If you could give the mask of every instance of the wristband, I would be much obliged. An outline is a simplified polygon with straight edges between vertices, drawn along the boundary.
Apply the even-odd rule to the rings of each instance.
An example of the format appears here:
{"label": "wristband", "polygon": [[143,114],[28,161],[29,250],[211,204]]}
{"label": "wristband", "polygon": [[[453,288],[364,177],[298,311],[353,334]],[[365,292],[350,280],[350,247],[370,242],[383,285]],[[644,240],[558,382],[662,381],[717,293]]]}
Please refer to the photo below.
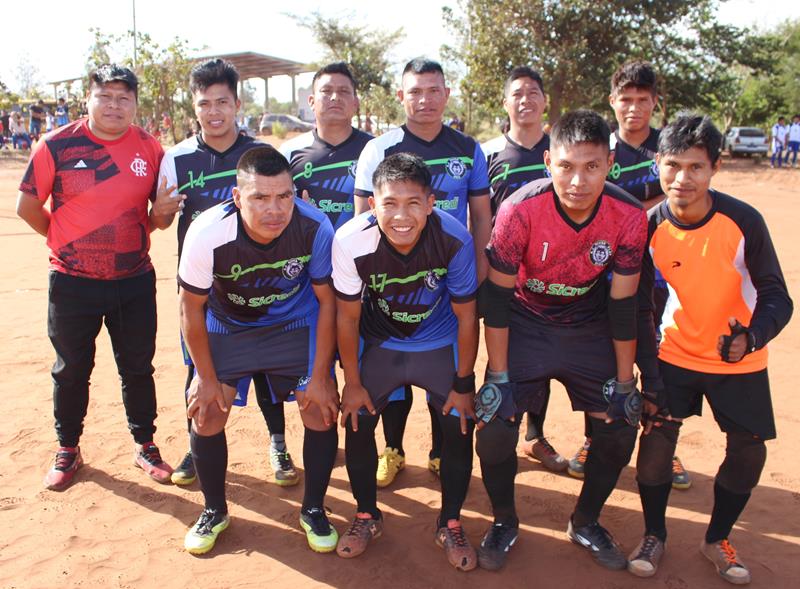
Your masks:
{"label": "wristband", "polygon": [[616,380],[615,388],[615,392],[622,394],[628,394],[636,390],[637,379],[635,377],[627,381],[622,381]]}
{"label": "wristband", "polygon": [[473,372],[466,376],[461,377],[456,373],[453,379],[452,389],[459,394],[469,394],[475,391],[475,374]]}
{"label": "wristband", "polygon": [[490,383],[506,383],[510,381],[508,371],[493,371],[487,368],[485,376],[485,382]]}

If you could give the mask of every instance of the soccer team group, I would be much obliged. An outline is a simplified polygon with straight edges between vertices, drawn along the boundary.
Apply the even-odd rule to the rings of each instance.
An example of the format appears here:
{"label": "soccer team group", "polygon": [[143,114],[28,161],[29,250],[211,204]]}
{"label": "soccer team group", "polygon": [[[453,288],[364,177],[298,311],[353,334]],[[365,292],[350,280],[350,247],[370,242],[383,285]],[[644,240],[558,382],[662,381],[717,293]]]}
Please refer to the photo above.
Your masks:
{"label": "soccer team group", "polygon": [[[429,467],[441,480],[441,507],[435,525],[435,540],[455,569],[501,569],[518,537],[515,489],[519,427],[527,412],[526,450],[554,471],[567,465],[546,440],[543,428],[552,379],[563,383],[574,410],[585,414],[586,444],[570,466],[584,481],[566,535],[604,567],[644,577],[655,575],[667,538],[665,514],[673,481],[673,460],[682,420],[701,413],[704,396],[727,439],[726,455],[715,478],[713,506],[701,551],[731,584],[749,583],[750,573],[728,538],[759,479],[766,457],[765,441],[776,436],[767,372],[767,344],[788,323],[793,307],[766,225],[752,206],[709,187],[720,165],[721,135],[708,117],[683,112],[659,132],[649,126],[657,98],[657,75],[645,61],[626,62],[613,74],[609,99],[619,126],[613,134],[603,117],[587,109],[564,113],[546,134],[541,121],[547,105],[544,80],[530,67],[515,67],[505,82],[503,104],[510,118],[507,133],[483,145],[442,123],[449,92],[439,63],[419,58],[406,64],[398,94],[407,122],[375,138],[350,126],[358,108],[357,83],[345,63],[330,64],[315,73],[310,100],[317,128],[290,140],[277,150],[240,132],[236,125],[238,74],[230,63],[217,59],[198,64],[190,74],[190,89],[201,132],[164,152],[158,142],[134,124],[138,82],[130,69],[108,64],[91,73],[87,116],[45,136],[35,147],[19,190],[17,213],[47,239],[50,252],[48,334],[58,356],[53,368],[55,425],[60,447],[44,483],[53,490],[69,486],[82,462],[79,443],[87,408],[96,337],[104,322],[112,340],[137,465],[157,481],[189,484],[199,478],[205,508],[184,538],[187,552],[206,554],[230,523],[224,490],[228,457],[225,427],[232,406],[246,404],[250,383],[270,431],[270,457],[276,484],[295,485],[299,479],[284,439],[284,402],[295,397],[303,424],[304,496],[299,520],[312,550],[356,558],[384,531],[376,493],[404,467],[403,435],[412,402],[411,385],[426,391],[433,435]],[[155,277],[148,253],[150,231],[169,227],[177,215],[180,318],[187,373],[186,398],[190,450],[174,471],[153,442],[156,407],[152,362],[155,350]],[[628,556],[599,522],[601,510],[631,458],[640,425],[637,479],[644,516],[643,540]],[[339,422],[345,431],[346,467],[357,509],[351,525],[340,537],[323,507],[337,450]],[[494,519],[476,550],[459,520],[471,477],[475,447]],[[482,318],[488,362],[481,387],[474,376]],[[387,448],[379,458],[374,432],[382,416]],[[337,383],[332,366],[340,361],[345,381]]]}

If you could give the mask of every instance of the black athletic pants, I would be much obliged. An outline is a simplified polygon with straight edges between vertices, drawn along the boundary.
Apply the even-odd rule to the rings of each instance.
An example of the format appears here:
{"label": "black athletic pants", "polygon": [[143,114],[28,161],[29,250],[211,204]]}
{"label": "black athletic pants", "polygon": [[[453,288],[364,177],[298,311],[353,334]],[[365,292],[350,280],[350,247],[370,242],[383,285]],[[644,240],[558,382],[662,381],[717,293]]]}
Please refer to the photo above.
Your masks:
{"label": "black athletic pants", "polygon": [[98,280],[72,276],[51,270],[49,277],[48,334],[56,353],[56,360],[52,370],[55,428],[61,446],[73,447],[78,445],[89,400],[89,380],[94,364],[96,338],[104,322],[109,333],[121,383],[122,395],[130,431],[138,444],[152,441],[155,430],[156,402],[152,360],[154,356],[157,319],[155,274],[152,270],[144,274],[120,280]]}

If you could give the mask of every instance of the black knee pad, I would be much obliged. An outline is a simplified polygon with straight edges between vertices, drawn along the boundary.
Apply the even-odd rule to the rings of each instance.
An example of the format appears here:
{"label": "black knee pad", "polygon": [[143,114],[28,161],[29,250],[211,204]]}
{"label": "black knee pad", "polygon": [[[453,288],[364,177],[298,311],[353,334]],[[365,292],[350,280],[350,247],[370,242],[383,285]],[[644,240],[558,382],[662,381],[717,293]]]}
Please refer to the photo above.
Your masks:
{"label": "black knee pad", "polygon": [[724,488],[734,493],[741,494],[749,494],[758,483],[766,458],[766,447],[763,440],[748,433],[727,432],[727,439],[726,456],[716,476],[716,481]]}
{"label": "black knee pad", "polygon": [[681,423],[673,421],[664,421],[660,427],[653,427],[649,434],[640,436],[640,444],[637,459],[637,481],[643,485],[656,486],[668,483],[672,480],[672,459],[675,453]]}
{"label": "black knee pad", "polygon": [[592,431],[591,445],[587,459],[586,468],[603,465],[603,467],[618,471],[625,467],[629,462],[635,445],[637,429],[629,425],[623,420],[615,420],[611,423],[605,423],[604,419],[589,417]]}
{"label": "black knee pad", "polygon": [[482,462],[490,466],[499,464],[505,461],[510,455],[515,453],[518,439],[518,421],[514,422],[497,418],[490,422],[476,433],[476,451]]}

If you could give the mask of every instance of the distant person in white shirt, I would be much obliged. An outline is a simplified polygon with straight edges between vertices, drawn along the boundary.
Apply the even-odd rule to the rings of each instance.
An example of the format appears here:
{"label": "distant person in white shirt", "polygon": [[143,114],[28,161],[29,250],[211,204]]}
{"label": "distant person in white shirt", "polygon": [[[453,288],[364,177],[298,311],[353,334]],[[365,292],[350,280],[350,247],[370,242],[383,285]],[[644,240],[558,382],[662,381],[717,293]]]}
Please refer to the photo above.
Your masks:
{"label": "distant person in white shirt", "polygon": [[785,122],[785,117],[780,116],[777,123],[773,126],[771,134],[772,138],[772,148],[771,167],[775,168],[776,157],[777,155],[777,164],[779,168],[782,166],[782,154],[783,150],[786,146],[786,140],[788,132],[788,128]]}
{"label": "distant person in white shirt", "polygon": [[795,114],[792,120],[792,124],[789,126],[788,135],[788,145],[784,163],[788,166],[790,153],[792,156],[792,166],[797,168],[797,160],[798,152],[800,149],[800,114]]}

